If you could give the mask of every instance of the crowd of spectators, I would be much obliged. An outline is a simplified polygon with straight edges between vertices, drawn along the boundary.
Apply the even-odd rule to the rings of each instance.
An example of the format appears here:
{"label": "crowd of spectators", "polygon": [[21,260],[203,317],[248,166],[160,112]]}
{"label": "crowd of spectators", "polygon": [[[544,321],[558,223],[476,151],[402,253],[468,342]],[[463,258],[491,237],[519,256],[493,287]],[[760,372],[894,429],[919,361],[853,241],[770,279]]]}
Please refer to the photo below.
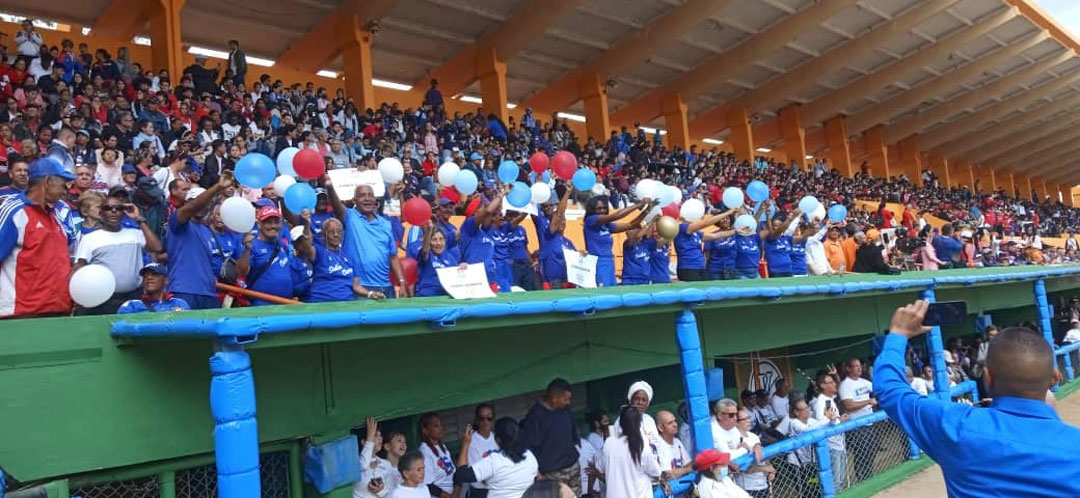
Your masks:
{"label": "crowd of spectators", "polygon": [[[492,286],[500,292],[568,287],[563,247],[597,255],[599,285],[642,284],[686,280],[771,277],[1070,262],[1079,254],[1071,232],[1080,213],[1056,201],[943,187],[928,171],[920,188],[905,178],[844,177],[819,160],[804,169],[760,157],[749,163],[723,151],[670,147],[640,126],[581,141],[564,119],[543,120],[527,109],[518,121],[483,112],[448,112],[435,80],[417,107],[386,103],[374,109],[359,109],[342,91],[248,75],[240,43],[231,40],[229,62],[212,67],[201,56],[180,75],[145,69],[122,49],[115,55],[66,40],[58,47],[45,45],[29,20],[15,36],[17,51],[0,56],[0,316],[90,314],[220,307],[219,281],[262,293],[229,296],[232,305],[333,301],[445,294],[434,271],[442,267],[483,263]],[[232,170],[243,155],[257,152],[273,158],[288,147],[317,150],[328,169],[374,169],[381,158],[401,158],[406,177],[378,199],[370,186],[337,193],[327,176],[313,181],[319,200],[313,212],[291,213],[273,188],[251,189],[234,182]],[[636,198],[634,185],[645,177],[680,187],[683,199],[699,198],[711,211],[696,223],[679,220],[679,233],[663,237],[653,214],[657,200]],[[518,181],[549,183],[554,193],[532,218],[536,236],[519,225],[527,215],[500,210],[505,187],[498,179],[497,165],[510,159],[519,165]],[[74,307],[67,297],[67,276],[85,264],[106,265],[116,278],[116,295],[94,308]],[[575,192],[567,181],[529,172],[528,157],[535,152],[569,151],[599,178],[591,192]],[[250,233],[233,233],[220,219],[222,201],[241,196],[257,208],[257,224]],[[772,190],[769,202],[722,211],[722,190],[764,180]],[[415,196],[432,204],[433,222],[408,237],[395,207]],[[795,203],[805,194],[848,207],[849,217],[840,224],[799,214]],[[477,174],[479,191],[467,196],[437,182],[438,167],[449,160]],[[584,246],[579,249],[564,232],[571,202],[584,205]],[[615,275],[611,234],[626,231],[621,275]],[[731,229],[734,216],[757,211],[761,229]],[[1064,250],[1043,245],[1041,238],[1071,233]],[[926,223],[925,214],[947,221],[940,231]],[[882,201],[878,210],[861,209],[856,200]],[[885,202],[905,205],[900,215],[885,208]],[[530,237],[538,237],[539,251],[529,252]],[[453,216],[466,216],[459,227],[450,222]],[[408,269],[416,261],[416,282]]]}

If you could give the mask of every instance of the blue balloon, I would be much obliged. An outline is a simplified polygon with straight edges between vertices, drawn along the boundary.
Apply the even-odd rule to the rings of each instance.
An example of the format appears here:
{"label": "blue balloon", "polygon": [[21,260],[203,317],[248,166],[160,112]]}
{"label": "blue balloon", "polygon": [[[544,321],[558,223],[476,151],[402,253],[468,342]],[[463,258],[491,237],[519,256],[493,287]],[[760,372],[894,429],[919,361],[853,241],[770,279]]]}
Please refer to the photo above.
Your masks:
{"label": "blue balloon", "polygon": [[590,191],[596,183],[596,175],[591,169],[585,168],[577,170],[572,177],[572,181],[574,188],[580,191]]}
{"label": "blue balloon", "polygon": [[543,183],[550,183],[551,181],[551,174],[550,170],[545,170],[542,175],[541,179]]}
{"label": "blue balloon", "polygon": [[274,181],[277,173],[275,162],[265,155],[258,153],[249,153],[239,159],[235,167],[235,177],[242,185],[254,189],[260,189],[269,185]]}
{"label": "blue balloon", "polygon": [[532,195],[531,190],[524,182],[514,182],[509,192],[506,196],[508,202],[512,207],[522,208],[526,206],[530,203]]}
{"label": "blue balloon", "polygon": [[462,169],[454,176],[454,188],[460,193],[464,195],[470,195],[477,191],[478,184],[478,180],[475,174],[470,170]]}
{"label": "blue balloon", "polygon": [[286,206],[291,212],[299,214],[304,209],[313,210],[316,204],[317,196],[315,191],[308,183],[298,182],[289,187],[286,191],[284,197]]}
{"label": "blue balloon", "polygon": [[[777,209],[775,204],[771,204],[767,210],[763,210],[759,217],[759,221],[766,222],[774,217]],[[756,212],[758,208],[758,205],[755,205],[753,209]]]}
{"label": "blue balloon", "polygon": [[517,179],[520,170],[518,166],[514,161],[506,160],[501,163],[498,169],[497,174],[498,178],[502,183],[507,184],[513,182]]}
{"label": "blue balloon", "polygon": [[835,204],[829,208],[828,213],[828,218],[833,221],[838,223],[843,221],[847,215],[847,211],[846,207],[840,204]]}
{"label": "blue balloon", "polygon": [[769,197],[769,187],[763,182],[756,180],[749,183],[746,190],[748,195],[753,202],[761,202],[765,200]]}

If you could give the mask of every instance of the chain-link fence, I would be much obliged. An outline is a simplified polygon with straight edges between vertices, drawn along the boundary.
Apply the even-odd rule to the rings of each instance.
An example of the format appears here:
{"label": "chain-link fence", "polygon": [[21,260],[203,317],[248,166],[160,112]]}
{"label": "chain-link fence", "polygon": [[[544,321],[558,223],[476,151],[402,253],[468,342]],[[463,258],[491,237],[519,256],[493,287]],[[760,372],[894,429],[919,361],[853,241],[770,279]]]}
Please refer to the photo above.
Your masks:
{"label": "chain-link fence", "polygon": [[[284,451],[260,454],[260,472],[262,493],[261,498],[289,498],[289,453]],[[217,483],[216,464],[212,463],[207,465],[177,471],[175,482],[176,498],[217,498]]]}
{"label": "chain-link fence", "polygon": [[834,472],[844,471],[837,481],[843,484],[844,490],[904,461],[910,456],[910,445],[909,440],[901,428],[890,420],[886,420],[845,433],[845,460],[842,470],[840,465],[833,464]]}
{"label": "chain-link fence", "polygon": [[70,490],[70,497],[75,498],[160,498],[160,487],[156,475],[143,478],[121,481],[116,481],[90,486],[77,487]]}
{"label": "chain-link fence", "polygon": [[737,484],[753,496],[758,497],[785,498],[820,498],[822,493],[818,478],[818,468],[813,446],[809,446],[792,452],[775,455],[763,463],[763,470],[756,472],[745,472],[734,475],[734,479]]}

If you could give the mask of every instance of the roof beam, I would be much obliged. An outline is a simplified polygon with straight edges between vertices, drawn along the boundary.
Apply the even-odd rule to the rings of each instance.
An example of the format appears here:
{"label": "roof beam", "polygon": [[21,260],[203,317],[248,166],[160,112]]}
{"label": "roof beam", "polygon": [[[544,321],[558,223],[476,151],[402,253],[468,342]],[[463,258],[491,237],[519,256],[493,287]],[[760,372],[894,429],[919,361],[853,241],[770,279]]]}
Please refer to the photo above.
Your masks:
{"label": "roof beam", "polygon": [[832,117],[874,92],[900,81],[921,68],[946,57],[952,52],[1014,18],[1019,14],[1016,8],[1007,8],[988,15],[971,27],[964,27],[936,44],[929,45],[870,74],[829,92],[823,96],[804,106],[804,125],[808,126]]}
{"label": "roof beam", "polygon": [[1064,165],[1059,161],[1070,159],[1075,159],[1080,153],[1080,142],[1074,145],[1067,146],[1052,150],[1043,151],[1042,153],[1032,157],[1032,160],[1037,160],[1041,164],[1046,166],[1039,169],[1032,169],[1028,170],[1031,175],[1042,177],[1048,181],[1056,183],[1061,180],[1063,176],[1068,176],[1074,172],[1065,171],[1074,165]]}
{"label": "roof beam", "polygon": [[288,48],[276,58],[275,65],[312,73],[322,69],[342,51],[336,34],[340,19],[345,16],[357,16],[359,26],[365,26],[368,22],[381,19],[394,7],[398,0],[344,0],[339,6],[325,16],[301,38],[289,44]]}
{"label": "roof beam", "polygon": [[718,12],[728,5],[731,0],[689,0],[645,26],[627,35],[597,57],[579,68],[572,70],[525,100],[520,105],[532,108],[542,115],[564,109],[579,100],[579,83],[585,75],[596,74],[606,78],[620,74],[646,61],[658,51],[674,42],[682,35],[700,23],[702,19]]}
{"label": "roof beam", "polygon": [[1025,159],[1044,151],[1060,148],[1064,140],[1069,140],[1080,136],[1080,130],[1075,129],[1077,121],[1068,119],[1064,119],[1051,125],[1021,132],[1015,140],[1008,140],[1004,151],[1000,151],[993,154],[984,154],[985,159],[977,161],[981,163],[1007,165],[1017,172],[1026,173],[1033,169]]}
{"label": "roof beam", "polygon": [[149,14],[144,7],[144,0],[112,0],[109,4],[96,19],[91,28],[91,35],[103,39],[121,41],[129,41],[141,32],[149,20]]}
{"label": "roof beam", "polygon": [[[477,79],[477,55],[488,49],[494,49],[498,60],[505,62],[516,55],[531,41],[543,35],[547,30],[573,11],[581,4],[582,0],[533,0],[519,8],[508,18],[483,34],[473,43],[461,50],[422,80],[430,78],[438,80],[442,92],[448,95],[454,95],[464,90]],[[423,87],[425,81],[419,81],[414,86]]]}
{"label": "roof beam", "polygon": [[885,122],[928,100],[938,98],[943,94],[958,85],[980,76],[989,69],[997,66],[1048,39],[1049,35],[1041,31],[1018,42],[995,51],[989,55],[971,62],[941,76],[919,84],[884,101],[848,117],[848,133],[857,134],[877,124]]}
{"label": "roof beam", "polygon": [[691,124],[691,129],[695,129],[706,135],[726,127],[727,110],[731,108],[744,107],[753,112],[772,107],[784,99],[811,85],[823,76],[831,74],[846,67],[854,59],[873,50],[887,41],[910,30],[927,19],[950,7],[960,0],[947,0],[922,3],[897,17],[872,27],[865,35],[847,41],[823,55],[814,58],[792,70],[777,76],[756,89],[748,91],[725,106],[719,106],[696,117]]}
{"label": "roof beam", "polygon": [[[995,162],[991,159],[1001,156],[1006,156],[1023,151],[1037,150],[1040,146],[1040,140],[1051,137],[1055,134],[1075,125],[1071,120],[1066,118],[1051,121],[1011,134],[1006,138],[986,145],[978,150],[966,155],[965,159],[975,162]],[[1014,131],[1020,128],[1011,123]]]}
{"label": "roof beam", "polygon": [[1043,138],[1032,143],[1031,147],[1014,150],[1008,153],[996,156],[988,160],[987,163],[1009,166],[1013,171],[1023,174],[1033,174],[1037,175],[1048,169],[1047,164],[1047,157],[1061,152],[1063,148],[1070,148],[1073,143],[1080,139],[1080,128],[1075,127]]}
{"label": "roof beam", "polygon": [[980,128],[982,124],[1008,115],[1018,109],[1022,109],[1042,99],[1046,99],[1064,89],[1069,88],[1077,81],[1074,77],[1063,76],[1010,98],[1006,99],[963,117],[936,127],[920,135],[920,144],[923,149],[932,149],[940,145],[973,133]]}
{"label": "roof beam", "polygon": [[1071,50],[1062,50],[1057,53],[1049,56],[1040,61],[1017,70],[1008,75],[965,93],[886,127],[886,142],[891,144],[924,130],[959,113],[970,110],[987,101],[988,98],[995,98],[1026,83],[1059,65],[1071,59],[1074,55]]}
{"label": "roof beam", "polygon": [[1080,106],[1080,93],[1074,93],[1069,96],[1025,112],[1019,117],[1013,120],[1001,121],[989,127],[976,130],[968,136],[960,140],[950,142],[936,149],[935,151],[951,160],[960,159],[969,159],[971,153],[999,140],[1005,138],[1015,130],[1052,117],[1062,112]]}
{"label": "roof beam", "polygon": [[613,122],[649,121],[662,113],[662,100],[667,95],[678,94],[687,102],[714,89],[716,85],[724,83],[755,61],[762,59],[789,43],[802,33],[812,30],[841,10],[856,4],[858,0],[818,0],[809,7],[780,21],[746,41],[725,52],[711,58],[660,89],[649,93],[625,106],[612,115]]}

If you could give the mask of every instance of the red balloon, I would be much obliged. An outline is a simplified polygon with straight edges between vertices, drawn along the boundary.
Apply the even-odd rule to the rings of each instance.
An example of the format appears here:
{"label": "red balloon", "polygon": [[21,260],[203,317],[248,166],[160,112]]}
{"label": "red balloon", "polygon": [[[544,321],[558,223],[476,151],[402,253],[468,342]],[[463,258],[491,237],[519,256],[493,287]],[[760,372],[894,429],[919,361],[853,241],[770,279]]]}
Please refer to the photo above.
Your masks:
{"label": "red balloon", "polygon": [[418,280],[418,264],[416,260],[412,258],[406,257],[401,260],[401,264],[405,279],[408,285],[415,285]]}
{"label": "red balloon", "polygon": [[555,173],[560,178],[568,180],[571,179],[576,170],[578,165],[576,157],[571,153],[567,151],[558,151],[552,159],[552,166]]}
{"label": "red balloon", "polygon": [[662,215],[669,216],[675,219],[679,219],[680,215],[680,206],[675,203],[671,203],[661,209]]}
{"label": "red balloon", "polygon": [[322,158],[317,151],[310,149],[302,149],[295,154],[293,160],[293,168],[299,177],[310,180],[322,177],[325,171],[325,164]]}
{"label": "red balloon", "polygon": [[422,198],[418,197],[413,197],[404,203],[402,207],[402,214],[405,221],[414,226],[421,226],[425,225],[430,221],[432,214],[432,209],[430,204]]}
{"label": "red balloon", "polygon": [[546,153],[537,151],[532,155],[529,160],[531,168],[538,175],[542,173],[548,168],[549,158]]}

